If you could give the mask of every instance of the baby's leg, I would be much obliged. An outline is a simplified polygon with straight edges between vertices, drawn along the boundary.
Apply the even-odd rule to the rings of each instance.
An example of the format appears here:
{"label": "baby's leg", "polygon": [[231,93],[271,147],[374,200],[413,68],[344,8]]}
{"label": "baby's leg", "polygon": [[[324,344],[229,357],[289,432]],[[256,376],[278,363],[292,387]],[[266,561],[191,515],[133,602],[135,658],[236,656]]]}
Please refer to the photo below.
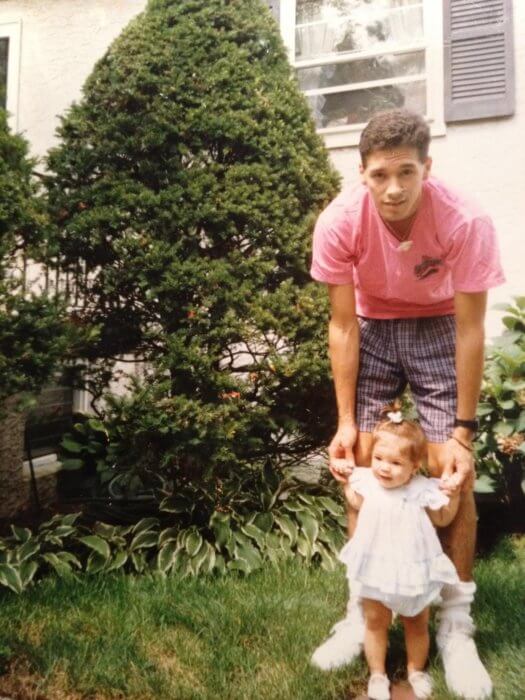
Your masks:
{"label": "baby's leg", "polygon": [[385,666],[388,635],[388,630],[392,619],[392,615],[391,611],[378,601],[364,598],[362,601],[365,620],[365,632],[364,649],[369,668],[371,673],[376,673],[385,674]]}
{"label": "baby's leg", "polygon": [[414,617],[409,617],[401,616],[405,632],[405,640],[407,655],[407,669],[409,674],[415,671],[423,671],[428,657],[429,645],[429,631],[428,627],[429,619],[429,606]]}

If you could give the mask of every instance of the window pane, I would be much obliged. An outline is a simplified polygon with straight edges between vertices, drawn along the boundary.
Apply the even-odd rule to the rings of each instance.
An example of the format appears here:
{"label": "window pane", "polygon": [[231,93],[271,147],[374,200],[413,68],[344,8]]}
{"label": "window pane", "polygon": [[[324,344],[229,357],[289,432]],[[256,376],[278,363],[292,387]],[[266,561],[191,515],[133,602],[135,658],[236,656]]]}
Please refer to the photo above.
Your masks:
{"label": "window pane", "polygon": [[374,113],[388,109],[403,107],[424,114],[426,113],[426,81],[416,81],[415,82],[399,85],[390,85],[360,90],[343,92],[334,94],[312,96],[307,98],[311,107],[318,128],[322,128],[356,124],[367,122]]}
{"label": "window pane", "polygon": [[371,5],[361,0],[347,3],[360,6],[352,11],[351,16],[342,17],[335,8],[325,2],[322,6],[322,16],[319,20],[305,24],[298,24],[296,28],[296,37],[295,56],[296,60],[306,60],[337,53],[352,52],[382,48],[387,51],[389,46],[410,43],[423,37],[423,11],[421,5],[402,2],[392,8],[382,8],[382,4],[390,6],[392,1]]}
{"label": "window pane", "polygon": [[9,41],[6,37],[0,40],[0,108],[6,109],[7,74],[8,60],[8,53]]}
{"label": "window pane", "polygon": [[322,20],[328,17],[338,17],[349,15],[354,12],[370,12],[373,10],[383,10],[412,5],[420,5],[422,0],[296,0],[296,24],[300,24],[310,22]]}
{"label": "window pane", "polygon": [[297,74],[301,90],[307,90],[363,82],[425,73],[425,51],[419,51],[403,54],[386,54],[372,58],[336,64],[328,64],[308,68],[298,69]]}

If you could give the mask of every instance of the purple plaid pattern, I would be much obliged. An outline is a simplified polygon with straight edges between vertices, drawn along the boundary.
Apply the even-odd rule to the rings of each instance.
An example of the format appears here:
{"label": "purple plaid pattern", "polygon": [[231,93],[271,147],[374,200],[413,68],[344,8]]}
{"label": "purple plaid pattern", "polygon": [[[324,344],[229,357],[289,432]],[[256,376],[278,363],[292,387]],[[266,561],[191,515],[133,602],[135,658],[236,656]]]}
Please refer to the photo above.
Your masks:
{"label": "purple plaid pattern", "polygon": [[360,331],[360,361],[357,391],[357,422],[360,430],[370,432],[379,421],[381,409],[402,393],[408,383],[416,404],[421,425],[430,442],[445,442],[452,431],[456,408],[455,333],[455,318],[451,315],[423,318],[382,320],[359,317]]}

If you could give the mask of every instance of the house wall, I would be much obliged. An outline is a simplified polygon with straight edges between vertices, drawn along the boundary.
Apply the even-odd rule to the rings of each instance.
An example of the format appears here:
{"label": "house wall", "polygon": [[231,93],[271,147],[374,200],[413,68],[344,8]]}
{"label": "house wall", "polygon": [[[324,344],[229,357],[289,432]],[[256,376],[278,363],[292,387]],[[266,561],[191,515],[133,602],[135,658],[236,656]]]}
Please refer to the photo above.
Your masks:
{"label": "house wall", "polygon": [[[129,20],[146,6],[145,0],[0,0],[0,23],[22,19],[22,27],[17,127],[29,140],[34,153],[42,156],[55,141],[54,131],[58,123],[57,115],[63,113],[72,101],[80,97],[82,84],[96,61]],[[445,136],[435,138],[432,145],[434,173],[453,185],[476,196],[492,216],[497,226],[507,283],[491,293],[490,303],[509,301],[511,296],[525,294],[522,269],[525,250],[525,234],[521,230],[521,222],[525,221],[525,197],[523,193],[525,154],[525,55],[525,2],[514,1],[514,20],[516,68],[516,112],[514,117],[482,120],[448,125]],[[331,150],[332,160],[343,176],[346,184],[358,178],[358,155],[356,147]],[[500,332],[500,313],[489,310],[487,325],[489,337]]]}

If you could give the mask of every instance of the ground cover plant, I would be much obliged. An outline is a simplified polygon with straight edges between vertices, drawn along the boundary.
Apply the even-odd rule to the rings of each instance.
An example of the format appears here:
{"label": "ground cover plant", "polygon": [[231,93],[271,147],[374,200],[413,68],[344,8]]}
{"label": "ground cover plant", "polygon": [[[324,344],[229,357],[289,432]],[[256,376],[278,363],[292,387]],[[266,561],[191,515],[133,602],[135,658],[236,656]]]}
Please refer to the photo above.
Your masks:
{"label": "ground cover plant", "polygon": [[[84,577],[80,580],[49,578],[20,597],[3,589],[0,608],[0,693],[12,697],[46,700],[172,700],[229,698],[241,700],[321,700],[351,698],[363,692],[367,673],[364,663],[327,675],[308,666],[309,655],[344,609],[346,588],[342,566],[331,573],[290,562],[276,569],[268,568],[249,577],[204,578],[112,575]],[[496,696],[502,700],[522,699],[522,670],[525,663],[524,616],[525,579],[525,540],[513,539],[502,541],[496,551],[476,564],[477,589],[475,611],[480,651],[494,680]],[[388,672],[398,678],[403,678],[404,655],[401,629],[392,630]],[[445,687],[440,663],[433,646],[431,653],[431,671],[436,685],[435,700],[454,700]]]}

